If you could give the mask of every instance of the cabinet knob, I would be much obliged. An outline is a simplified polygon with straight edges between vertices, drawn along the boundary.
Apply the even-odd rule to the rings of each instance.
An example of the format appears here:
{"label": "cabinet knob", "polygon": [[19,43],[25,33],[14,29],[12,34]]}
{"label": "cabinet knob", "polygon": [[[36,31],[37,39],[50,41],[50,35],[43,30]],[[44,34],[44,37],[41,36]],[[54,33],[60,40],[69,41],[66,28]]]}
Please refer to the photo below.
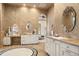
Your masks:
{"label": "cabinet knob", "polygon": [[69,48],[69,46],[66,47]]}

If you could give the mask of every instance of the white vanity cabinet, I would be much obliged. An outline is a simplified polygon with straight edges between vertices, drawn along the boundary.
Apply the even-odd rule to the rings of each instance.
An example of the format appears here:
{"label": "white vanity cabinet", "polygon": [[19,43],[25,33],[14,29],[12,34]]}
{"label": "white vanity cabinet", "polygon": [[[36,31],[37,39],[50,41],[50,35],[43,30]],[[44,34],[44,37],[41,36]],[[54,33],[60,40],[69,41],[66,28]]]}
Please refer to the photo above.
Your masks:
{"label": "white vanity cabinet", "polygon": [[72,45],[67,43],[61,43],[61,55],[64,56],[79,56],[79,47],[77,46]]}
{"label": "white vanity cabinet", "polygon": [[62,39],[58,39],[58,41],[56,38],[46,37],[45,40],[45,51],[51,56],[79,56],[79,46],[76,46],[62,41],[59,41]]}
{"label": "white vanity cabinet", "polygon": [[55,56],[59,56],[61,51],[60,48],[61,50],[60,45],[60,41],[55,40],[54,47],[54,52],[55,50],[54,54],[55,52]]}
{"label": "white vanity cabinet", "polygon": [[59,50],[60,46],[59,42],[60,44],[60,42],[51,38],[45,38],[45,51],[51,56],[55,56],[60,54],[60,50],[59,52],[60,48]]}
{"label": "white vanity cabinet", "polygon": [[[34,44],[39,43],[39,39],[40,35],[21,35],[21,44]],[[11,40],[12,42],[12,38],[10,37],[16,37],[17,38],[19,36],[10,36],[8,37],[4,37],[3,40],[3,45],[11,45],[12,44]],[[15,41],[17,41],[16,39]]]}
{"label": "white vanity cabinet", "polygon": [[39,43],[39,35],[21,35],[21,44],[28,44]]}
{"label": "white vanity cabinet", "polygon": [[11,45],[11,41],[10,37],[4,37],[3,40],[3,45]]}
{"label": "white vanity cabinet", "polygon": [[61,56],[78,56],[79,54],[76,53],[70,50],[63,48],[62,47],[62,52]]}
{"label": "white vanity cabinet", "polygon": [[54,52],[53,43],[55,42],[53,40],[49,38],[45,38],[45,50],[49,55],[53,55],[55,53],[51,53]]}

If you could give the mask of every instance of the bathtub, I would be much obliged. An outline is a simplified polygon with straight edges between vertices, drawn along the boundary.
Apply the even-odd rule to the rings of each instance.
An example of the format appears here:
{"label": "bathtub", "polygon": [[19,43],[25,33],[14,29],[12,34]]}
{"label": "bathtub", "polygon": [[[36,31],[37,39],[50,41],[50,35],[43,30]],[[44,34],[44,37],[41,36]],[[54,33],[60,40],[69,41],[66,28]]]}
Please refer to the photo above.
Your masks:
{"label": "bathtub", "polygon": [[9,48],[5,49],[0,52],[0,56],[37,56],[38,53],[36,49],[34,48],[29,48],[20,47],[16,48]]}

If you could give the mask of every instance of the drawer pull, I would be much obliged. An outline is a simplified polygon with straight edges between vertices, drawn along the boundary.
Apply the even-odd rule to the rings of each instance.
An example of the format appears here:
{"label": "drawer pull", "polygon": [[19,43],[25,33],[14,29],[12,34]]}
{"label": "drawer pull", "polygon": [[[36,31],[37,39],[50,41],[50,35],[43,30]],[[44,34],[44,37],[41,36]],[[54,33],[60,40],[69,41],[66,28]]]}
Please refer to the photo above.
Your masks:
{"label": "drawer pull", "polygon": [[69,48],[69,46],[66,47]]}

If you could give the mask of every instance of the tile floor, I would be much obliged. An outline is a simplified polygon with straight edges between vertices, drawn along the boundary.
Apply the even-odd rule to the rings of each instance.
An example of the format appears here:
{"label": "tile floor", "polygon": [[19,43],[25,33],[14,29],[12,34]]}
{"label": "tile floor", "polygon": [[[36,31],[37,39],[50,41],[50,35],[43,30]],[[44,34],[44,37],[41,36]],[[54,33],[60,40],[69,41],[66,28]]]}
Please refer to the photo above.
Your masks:
{"label": "tile floor", "polygon": [[41,42],[37,44],[32,44],[28,45],[30,44],[26,45],[18,45],[6,46],[2,46],[2,48],[0,48],[0,51],[8,47],[9,48],[22,46],[30,48],[34,48],[38,51],[38,55],[36,56],[47,56],[47,54],[44,49],[45,49],[44,44],[44,42]]}

